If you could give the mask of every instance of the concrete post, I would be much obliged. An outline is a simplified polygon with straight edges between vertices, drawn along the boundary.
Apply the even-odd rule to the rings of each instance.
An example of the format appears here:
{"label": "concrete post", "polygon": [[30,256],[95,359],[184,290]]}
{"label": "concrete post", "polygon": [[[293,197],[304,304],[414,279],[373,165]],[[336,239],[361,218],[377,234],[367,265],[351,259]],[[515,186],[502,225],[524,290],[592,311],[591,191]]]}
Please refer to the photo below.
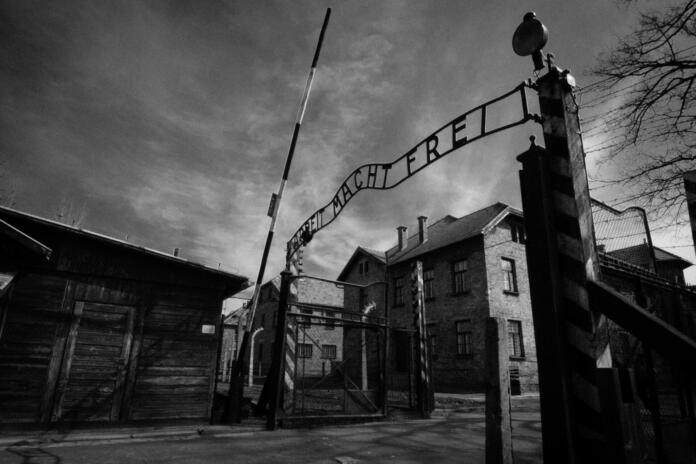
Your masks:
{"label": "concrete post", "polygon": [[414,315],[414,324],[418,341],[418,351],[419,355],[416,359],[417,379],[416,388],[418,408],[423,418],[429,418],[434,405],[433,393],[430,376],[430,364],[429,349],[427,341],[427,328],[423,294],[423,270],[421,261],[412,262],[411,277],[412,307]]}
{"label": "concrete post", "polygon": [[588,183],[576,104],[567,72],[562,72],[549,61],[549,72],[537,81],[546,150],[535,145],[518,158],[524,164],[520,175],[527,233],[527,256],[539,368],[544,456],[544,462],[587,463],[606,462],[608,442],[601,409],[597,381],[597,367],[611,367],[607,321],[605,317],[590,310],[586,282],[598,279],[599,269],[594,242],[594,233]]}
{"label": "concrete post", "polygon": [[486,334],[485,338],[486,352],[486,464],[513,464],[511,428],[510,403],[509,358],[507,347],[507,329],[505,319],[490,317],[486,321]]}

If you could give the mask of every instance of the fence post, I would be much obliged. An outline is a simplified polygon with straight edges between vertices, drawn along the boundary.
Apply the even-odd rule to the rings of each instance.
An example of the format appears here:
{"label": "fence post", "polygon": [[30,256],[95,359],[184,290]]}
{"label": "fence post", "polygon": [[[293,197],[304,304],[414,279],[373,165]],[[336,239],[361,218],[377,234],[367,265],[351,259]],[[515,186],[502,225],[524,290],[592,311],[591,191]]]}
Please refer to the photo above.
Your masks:
{"label": "fence post", "polygon": [[286,381],[286,374],[288,350],[291,347],[286,347],[286,341],[288,328],[287,317],[289,288],[292,275],[289,271],[284,270],[281,274],[281,281],[273,355],[272,364],[266,383],[271,386],[272,390],[269,400],[269,407],[267,415],[267,428],[270,430],[276,430],[278,423],[278,414],[283,406],[283,399],[284,385]]}
{"label": "fence post", "polygon": [[486,464],[513,464],[511,429],[510,398],[509,359],[507,347],[507,335],[506,322],[504,318],[489,317],[486,321],[485,345],[486,353],[486,440],[485,444],[486,454]]}
{"label": "fence post", "polygon": [[541,403],[544,461],[574,463],[607,462],[607,435],[604,427],[597,385],[597,367],[612,367],[606,318],[590,310],[585,282],[597,279],[599,270],[595,247],[591,206],[577,109],[567,71],[562,72],[549,61],[549,72],[537,81],[544,138],[547,149],[538,148],[532,140],[532,147],[518,158],[523,165],[520,177],[527,235],[527,256],[538,359]]}
{"label": "fence post", "polygon": [[411,275],[412,308],[414,315],[414,323],[418,340],[418,351],[419,355],[416,357],[417,369],[417,379],[416,387],[418,408],[423,418],[429,418],[433,407],[433,394],[431,386],[429,349],[427,341],[427,330],[425,310],[423,302],[423,270],[421,261],[412,262]]}

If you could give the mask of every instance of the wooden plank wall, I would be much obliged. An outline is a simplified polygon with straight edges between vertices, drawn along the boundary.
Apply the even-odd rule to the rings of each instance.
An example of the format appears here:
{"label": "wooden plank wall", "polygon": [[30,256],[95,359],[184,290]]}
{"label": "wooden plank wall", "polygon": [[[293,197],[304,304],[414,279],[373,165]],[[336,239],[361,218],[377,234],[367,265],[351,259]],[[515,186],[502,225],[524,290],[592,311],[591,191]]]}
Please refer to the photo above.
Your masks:
{"label": "wooden plank wall", "polygon": [[130,419],[209,419],[218,334],[202,334],[201,329],[204,324],[217,327],[221,303],[199,292],[161,289],[153,292],[153,303],[144,318],[144,328],[137,366],[137,375],[129,415]]}
{"label": "wooden plank wall", "polygon": [[[209,419],[212,400],[218,333],[204,334],[201,329],[204,324],[217,327],[222,301],[209,290],[167,286],[151,289],[141,283],[116,280],[82,278],[79,282],[51,275],[26,274],[17,279],[7,309],[4,334],[0,340],[0,423],[46,423],[62,418],[66,420],[104,420],[117,421],[171,419]],[[101,334],[97,341],[88,320],[83,324],[73,311],[79,305],[91,311],[100,331],[114,331],[113,337],[119,338],[125,373],[114,385],[99,385],[101,396],[112,391],[120,396],[111,402],[104,400],[104,414],[96,414],[98,407],[80,397],[78,402],[72,396],[82,393],[75,388],[83,381],[96,382],[91,374],[108,359],[98,359],[109,347]],[[132,315],[113,328],[104,326],[105,311],[124,312],[118,308],[132,308]],[[80,362],[87,363],[80,371],[66,373],[66,366],[80,367]],[[66,353],[72,362],[80,349],[84,352],[76,364],[66,361]],[[77,344],[77,349],[68,351],[70,339]],[[123,329],[131,334],[121,341]],[[116,372],[113,362],[106,367]],[[75,330],[72,339],[70,330],[73,325]]]}
{"label": "wooden plank wall", "polygon": [[41,411],[57,327],[65,316],[61,309],[67,286],[64,278],[30,274],[18,277],[14,284],[11,301],[8,305],[5,328],[0,345],[0,423],[27,423],[41,421]]}

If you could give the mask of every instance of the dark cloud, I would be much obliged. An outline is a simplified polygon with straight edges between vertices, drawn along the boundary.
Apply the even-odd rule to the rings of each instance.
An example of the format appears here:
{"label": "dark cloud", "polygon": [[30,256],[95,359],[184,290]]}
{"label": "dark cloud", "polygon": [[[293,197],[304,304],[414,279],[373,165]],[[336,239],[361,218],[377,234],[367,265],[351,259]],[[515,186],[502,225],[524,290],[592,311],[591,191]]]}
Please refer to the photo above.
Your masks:
{"label": "dark cloud", "polygon": [[[165,251],[180,246],[185,256],[255,276],[269,219],[265,215],[271,192],[277,189],[297,108],[327,1],[162,1],[138,2],[3,2],[0,6],[0,153],[4,180],[15,193],[17,208],[51,217],[62,198],[86,207],[84,227]],[[511,88],[530,75],[531,64],[510,52],[510,35],[532,3],[499,1],[472,3],[451,0],[440,2],[342,2],[334,8],[281,212],[269,269],[281,269],[284,243],[308,215],[328,201],[345,176],[361,163],[394,160],[444,123],[468,109]],[[434,220],[449,213],[459,215],[499,200],[519,205],[514,155],[526,148],[527,136],[536,129],[527,127],[457,151],[393,191],[359,195],[308,250],[308,271],[333,277],[355,245],[382,246],[392,241],[396,224],[415,225],[415,216],[425,213]],[[558,3],[548,0],[535,7],[552,32],[551,49],[580,76],[593,63],[594,55],[628,23],[616,6],[602,1]]]}

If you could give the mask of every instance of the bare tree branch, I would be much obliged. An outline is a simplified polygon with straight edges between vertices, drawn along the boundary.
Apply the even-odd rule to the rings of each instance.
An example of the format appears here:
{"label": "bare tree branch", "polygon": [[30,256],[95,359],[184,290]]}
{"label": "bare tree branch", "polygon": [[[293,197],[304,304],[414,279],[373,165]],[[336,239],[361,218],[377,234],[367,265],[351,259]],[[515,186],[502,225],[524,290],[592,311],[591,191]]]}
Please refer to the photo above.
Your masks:
{"label": "bare tree branch", "polygon": [[593,73],[602,78],[587,94],[591,95],[590,108],[610,107],[607,111],[591,119],[589,132],[602,142],[587,147],[586,153],[602,152],[603,162],[626,163],[621,175],[612,181],[621,185],[635,189],[636,194],[628,196],[640,202],[654,214],[671,214],[675,222],[683,209],[682,177],[685,172],[696,168],[696,0],[684,0],[680,4],[657,11],[642,13],[635,31],[629,36],[620,40],[614,50],[603,56]]}

